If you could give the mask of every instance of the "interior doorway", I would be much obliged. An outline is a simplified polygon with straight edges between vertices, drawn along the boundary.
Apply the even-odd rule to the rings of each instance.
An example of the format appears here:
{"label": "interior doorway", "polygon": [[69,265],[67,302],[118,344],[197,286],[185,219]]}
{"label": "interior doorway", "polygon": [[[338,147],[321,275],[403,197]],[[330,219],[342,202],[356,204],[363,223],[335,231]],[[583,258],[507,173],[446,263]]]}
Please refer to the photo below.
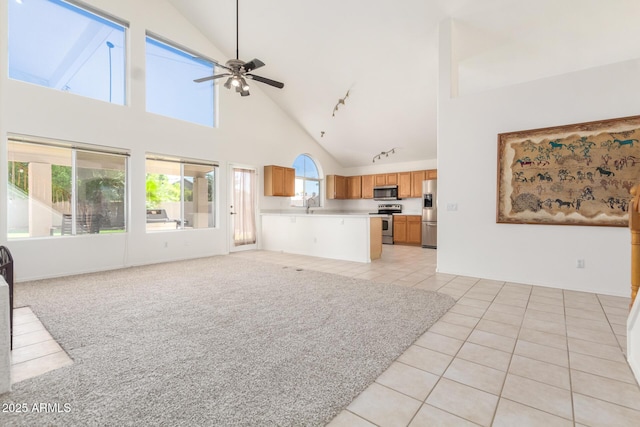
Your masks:
{"label": "interior doorway", "polygon": [[255,168],[231,165],[230,170],[230,203],[229,207],[231,236],[230,237],[230,252],[253,249],[257,249],[257,230],[256,226],[257,212],[257,174]]}

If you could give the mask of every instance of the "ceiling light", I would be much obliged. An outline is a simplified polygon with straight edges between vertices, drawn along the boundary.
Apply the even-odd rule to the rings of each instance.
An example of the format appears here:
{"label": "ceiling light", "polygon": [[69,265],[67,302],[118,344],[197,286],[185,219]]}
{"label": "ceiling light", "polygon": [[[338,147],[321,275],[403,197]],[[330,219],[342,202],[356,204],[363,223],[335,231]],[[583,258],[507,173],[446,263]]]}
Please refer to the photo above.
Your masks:
{"label": "ceiling light", "polygon": [[233,87],[238,87],[240,86],[240,82],[237,76],[233,76],[231,80],[231,85],[235,86]]}
{"label": "ceiling light", "polygon": [[231,87],[233,78],[231,77],[229,77],[225,83],[224,86],[225,88],[230,89]]}
{"label": "ceiling light", "polygon": [[383,151],[379,154],[378,154],[373,157],[373,162],[374,164],[376,160],[380,160],[383,156],[385,157],[389,157],[389,154],[394,154],[395,152],[395,148],[392,148],[391,150],[384,152],[386,151]]}
{"label": "ceiling light", "polygon": [[249,86],[244,78],[240,77],[241,85],[243,91],[247,91],[249,90]]}

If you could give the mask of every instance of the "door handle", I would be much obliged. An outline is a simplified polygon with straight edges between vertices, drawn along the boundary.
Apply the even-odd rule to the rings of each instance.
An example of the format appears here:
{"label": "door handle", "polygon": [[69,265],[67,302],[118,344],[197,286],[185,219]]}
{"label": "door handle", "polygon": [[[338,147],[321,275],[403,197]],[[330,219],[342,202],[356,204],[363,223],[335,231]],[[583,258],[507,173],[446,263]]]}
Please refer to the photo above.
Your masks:
{"label": "door handle", "polygon": [[236,215],[236,213],[234,212],[230,212],[230,215]]}

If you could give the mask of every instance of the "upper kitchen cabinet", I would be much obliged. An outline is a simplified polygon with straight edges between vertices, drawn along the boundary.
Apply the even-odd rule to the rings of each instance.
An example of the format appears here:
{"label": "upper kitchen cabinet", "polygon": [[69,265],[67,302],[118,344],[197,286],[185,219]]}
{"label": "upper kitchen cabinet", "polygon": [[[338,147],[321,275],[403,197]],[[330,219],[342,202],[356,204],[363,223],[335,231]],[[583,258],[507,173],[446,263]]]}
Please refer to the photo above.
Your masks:
{"label": "upper kitchen cabinet", "polygon": [[422,183],[426,178],[427,173],[423,170],[424,171],[414,171],[410,173],[411,186],[410,197],[422,197]]}
{"label": "upper kitchen cabinet", "polygon": [[375,179],[375,175],[365,175],[361,177],[361,197],[364,199],[373,199],[373,190]]}
{"label": "upper kitchen cabinet", "polygon": [[412,172],[397,172],[398,182],[398,198],[407,198],[412,197]]}
{"label": "upper kitchen cabinet", "polygon": [[264,166],[264,196],[278,196],[291,197],[295,195],[295,169],[286,167],[272,165]]}
{"label": "upper kitchen cabinet", "polygon": [[398,174],[396,173],[389,173],[385,174],[378,174],[374,175],[374,186],[399,185],[398,184]]}
{"label": "upper kitchen cabinet", "polygon": [[347,180],[344,176],[332,175],[326,175],[326,195],[327,199],[347,199]]}
{"label": "upper kitchen cabinet", "polygon": [[350,176],[346,178],[346,190],[348,199],[360,199],[362,195],[362,176]]}
{"label": "upper kitchen cabinet", "polygon": [[390,174],[386,174],[386,185],[398,185],[398,173],[388,173]]}
{"label": "upper kitchen cabinet", "polygon": [[437,179],[437,169],[432,169],[434,170],[427,170],[426,173],[427,174],[426,179],[429,180],[433,179]]}

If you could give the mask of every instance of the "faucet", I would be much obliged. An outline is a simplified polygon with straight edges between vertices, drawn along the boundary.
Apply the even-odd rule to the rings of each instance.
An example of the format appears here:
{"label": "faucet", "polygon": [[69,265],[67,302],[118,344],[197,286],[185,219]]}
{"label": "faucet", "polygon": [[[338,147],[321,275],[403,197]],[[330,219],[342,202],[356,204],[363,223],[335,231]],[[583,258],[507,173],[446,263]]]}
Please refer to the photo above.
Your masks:
{"label": "faucet", "polygon": [[309,214],[310,212],[310,206],[308,203],[306,209],[306,214]]}

